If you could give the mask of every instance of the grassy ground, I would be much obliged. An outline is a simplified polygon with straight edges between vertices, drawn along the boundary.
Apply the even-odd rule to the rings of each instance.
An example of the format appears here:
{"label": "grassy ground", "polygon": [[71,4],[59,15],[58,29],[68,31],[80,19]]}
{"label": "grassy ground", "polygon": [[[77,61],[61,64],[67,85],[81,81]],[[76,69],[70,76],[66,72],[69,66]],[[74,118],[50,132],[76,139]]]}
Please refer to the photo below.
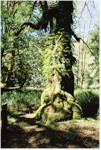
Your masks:
{"label": "grassy ground", "polygon": [[99,146],[99,120],[97,119],[88,118],[86,119],[76,120],[66,121],[57,123],[52,127],[48,127],[43,125],[39,122],[33,119],[33,114],[25,114],[18,113],[16,114],[10,113],[8,117],[9,122],[8,129],[5,136],[3,137],[2,138],[2,148],[98,148]]}

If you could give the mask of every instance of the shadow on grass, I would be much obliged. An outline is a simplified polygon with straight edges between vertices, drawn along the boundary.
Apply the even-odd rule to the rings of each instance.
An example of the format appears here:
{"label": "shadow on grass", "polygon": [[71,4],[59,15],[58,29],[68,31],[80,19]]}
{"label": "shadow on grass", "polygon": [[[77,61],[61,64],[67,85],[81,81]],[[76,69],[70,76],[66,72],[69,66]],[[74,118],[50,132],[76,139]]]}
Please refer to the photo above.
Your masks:
{"label": "shadow on grass", "polygon": [[24,114],[20,113],[22,114],[15,114],[11,112],[8,112],[8,115],[16,120],[16,124],[17,122],[18,124],[22,122],[24,122],[29,125],[34,125],[35,123],[35,119],[31,118],[26,118],[21,116]]}
{"label": "shadow on grass", "polygon": [[[27,119],[23,120],[25,121],[31,125],[33,126],[28,130],[18,125],[10,125],[8,129],[7,133],[4,139],[2,139],[2,148],[98,148],[99,144],[99,140],[97,140],[90,136],[91,135],[87,136],[82,135],[82,137],[79,133],[79,131],[76,126],[70,127],[69,126],[68,130],[62,131],[50,128],[40,124],[34,121],[32,121],[32,119]],[[33,125],[31,124],[31,120],[33,123]]]}
{"label": "shadow on grass", "polygon": [[[75,127],[73,128],[69,128],[68,131],[64,131],[56,130],[50,128],[46,128],[41,134],[45,136],[47,140],[48,139],[49,139],[48,142],[49,143],[39,143],[38,146],[40,148],[91,148],[98,147],[99,143],[99,141],[90,137],[87,136],[87,137],[80,136],[78,131]],[[41,140],[39,139],[41,138],[37,139],[37,140]]]}

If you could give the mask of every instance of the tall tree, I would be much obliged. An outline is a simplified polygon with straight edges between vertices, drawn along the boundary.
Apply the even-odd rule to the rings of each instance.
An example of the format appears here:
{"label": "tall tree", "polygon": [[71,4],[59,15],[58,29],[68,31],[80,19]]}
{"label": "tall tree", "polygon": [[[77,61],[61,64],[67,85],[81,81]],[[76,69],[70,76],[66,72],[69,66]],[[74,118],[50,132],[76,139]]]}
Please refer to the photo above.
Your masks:
{"label": "tall tree", "polygon": [[41,104],[40,108],[36,111],[36,116],[40,117],[48,123],[51,121],[56,121],[78,117],[79,117],[79,113],[81,109],[78,104],[77,105],[74,101],[73,95],[74,89],[74,78],[72,70],[72,66],[75,60],[72,53],[71,41],[71,37],[73,34],[75,38],[79,41],[79,40],[74,33],[71,28],[71,26],[73,22],[72,18],[73,10],[73,1],[54,1],[50,2],[46,1],[39,1],[37,4],[36,0],[33,5],[34,8],[36,5],[41,8],[42,13],[42,17],[39,19],[35,20],[36,24],[32,21],[28,20],[27,22],[23,23],[19,31],[15,33],[16,36],[19,35],[22,30],[25,26],[29,26],[34,29],[39,30],[39,29],[43,29],[47,30],[47,28],[50,24],[50,34],[52,38],[51,39],[51,43],[47,49],[47,52],[50,52],[49,63],[49,69],[47,81],[45,90],[43,92],[41,98]]}

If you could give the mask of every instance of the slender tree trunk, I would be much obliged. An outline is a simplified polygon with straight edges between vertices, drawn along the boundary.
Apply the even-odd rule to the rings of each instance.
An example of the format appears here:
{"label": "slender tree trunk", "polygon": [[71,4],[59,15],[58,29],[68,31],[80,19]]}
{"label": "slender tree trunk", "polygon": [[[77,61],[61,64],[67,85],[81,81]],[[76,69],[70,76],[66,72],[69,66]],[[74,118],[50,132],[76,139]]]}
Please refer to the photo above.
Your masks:
{"label": "slender tree trunk", "polygon": [[7,131],[7,104],[6,104],[2,106],[1,117],[2,122],[1,133],[2,138],[4,138]]}

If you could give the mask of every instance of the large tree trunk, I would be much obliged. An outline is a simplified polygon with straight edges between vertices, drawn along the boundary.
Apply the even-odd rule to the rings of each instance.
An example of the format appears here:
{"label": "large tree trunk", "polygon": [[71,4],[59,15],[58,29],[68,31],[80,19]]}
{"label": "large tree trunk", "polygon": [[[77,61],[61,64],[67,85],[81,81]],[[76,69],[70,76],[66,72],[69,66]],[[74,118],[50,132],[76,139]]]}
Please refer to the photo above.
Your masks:
{"label": "large tree trunk", "polygon": [[[60,69],[60,71],[59,71],[61,75],[61,86],[62,90],[66,91],[72,95],[74,95],[74,76],[72,70],[72,66],[75,60],[75,59],[72,54],[71,45],[71,39],[72,31],[71,26],[73,22],[72,20],[73,6],[73,2],[71,1],[59,1],[53,8],[53,9],[51,7],[51,16],[54,12],[53,18],[52,16],[51,18],[52,18],[50,23],[50,27],[51,33],[56,35],[55,38],[53,37],[55,39],[53,43],[55,44],[54,53],[55,60],[51,60],[53,61],[53,65],[57,63],[61,63],[59,64],[64,65],[66,71],[67,71],[64,76]],[[59,47],[59,46],[63,48],[61,50]],[[58,54],[58,58],[56,58],[57,56]],[[53,13],[52,14],[52,9],[53,11]],[[54,10],[55,10],[56,10],[55,13]],[[53,49],[50,50],[53,51]],[[58,50],[55,50],[56,49]],[[64,61],[66,62],[63,62]]]}
{"label": "large tree trunk", "polygon": [[[73,2],[71,1],[59,1],[55,9],[55,6],[53,10],[56,10],[56,14],[52,17],[51,18],[50,26],[51,30],[52,35],[53,33],[53,44],[52,49],[48,50],[51,51],[53,57],[51,57],[51,68],[50,70],[46,88],[43,92],[41,98],[41,107],[36,111],[36,115],[39,117],[48,124],[55,121],[66,120],[74,118],[79,118],[81,109],[80,109],[79,105],[74,102],[73,94],[74,92],[74,78],[72,70],[72,66],[75,59],[74,58],[72,54],[71,45],[71,35],[72,31],[71,28],[72,20],[73,6]],[[52,8],[51,11],[52,13]]]}

